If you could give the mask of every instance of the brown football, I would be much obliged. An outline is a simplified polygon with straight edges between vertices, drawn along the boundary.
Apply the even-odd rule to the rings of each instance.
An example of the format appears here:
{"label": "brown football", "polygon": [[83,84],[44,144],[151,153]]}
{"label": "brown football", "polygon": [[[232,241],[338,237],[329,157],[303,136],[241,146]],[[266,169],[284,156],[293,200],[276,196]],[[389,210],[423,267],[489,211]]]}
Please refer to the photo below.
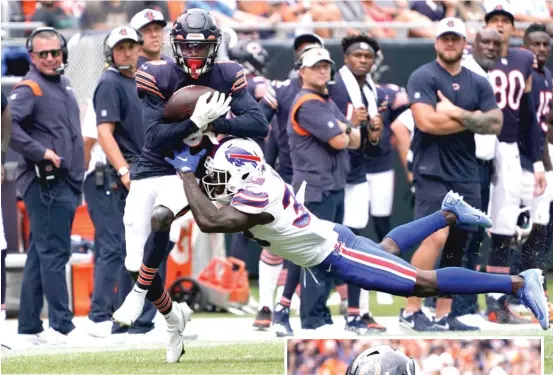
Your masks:
{"label": "brown football", "polygon": [[165,105],[163,115],[165,119],[171,122],[180,121],[190,118],[194,111],[198,98],[206,92],[212,92],[216,91],[211,88],[203,86],[191,85],[182,88],[173,93]]}

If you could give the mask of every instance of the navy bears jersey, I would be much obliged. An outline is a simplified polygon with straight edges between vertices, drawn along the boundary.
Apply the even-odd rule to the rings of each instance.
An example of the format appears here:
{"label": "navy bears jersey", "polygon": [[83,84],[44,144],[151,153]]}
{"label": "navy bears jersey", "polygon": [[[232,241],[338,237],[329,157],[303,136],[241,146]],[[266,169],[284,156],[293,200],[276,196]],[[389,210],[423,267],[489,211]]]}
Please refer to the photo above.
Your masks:
{"label": "navy bears jersey", "polygon": [[286,183],[291,183],[293,171],[290,148],[288,140],[287,127],[289,114],[291,110],[292,104],[295,98],[301,89],[301,85],[298,78],[282,81],[272,81],[260,103],[262,109],[269,123],[275,114],[277,119],[276,126],[273,133],[277,141],[279,150],[279,168],[278,172]]}
{"label": "navy bears jersey", "polygon": [[489,79],[492,84],[498,106],[502,110],[504,119],[502,130],[498,137],[499,141],[511,143],[519,141],[519,129],[521,122],[526,121],[520,118],[520,109],[521,99],[526,87],[526,83],[532,72],[533,68],[534,56],[530,51],[520,48],[509,48],[507,57],[501,57],[489,72]]}
{"label": "navy bears jersey", "polygon": [[[540,149],[539,155],[543,155],[543,149],[548,128],[546,119],[553,103],[553,81],[552,72],[546,67],[544,67],[544,73],[534,69],[532,73],[532,93],[534,101],[540,136],[538,142]],[[525,128],[529,123],[523,122],[521,126],[519,148],[520,152],[522,168],[529,171],[533,171],[532,155],[529,149],[529,143],[527,139],[530,133]]]}
{"label": "navy bears jersey", "polygon": [[259,86],[264,85],[268,86],[270,83],[268,79],[262,76],[249,75],[248,74],[246,78],[247,82],[247,90],[250,94],[256,101],[260,101],[263,97],[263,95],[262,95],[258,97],[259,91],[260,90],[257,90]]}
{"label": "navy bears jersey", "polygon": [[[190,119],[180,123],[166,123],[163,117],[163,112],[165,104],[176,90],[186,86],[193,85],[206,86],[223,93],[232,96],[230,107],[235,117],[228,119],[221,117],[211,123],[212,129],[216,134],[228,134],[239,137],[265,137],[268,133],[268,124],[256,101],[248,94],[245,70],[238,63],[227,61],[217,62],[210,70],[194,79],[183,71],[172,61],[159,60],[147,62],[140,67],[136,74],[138,94],[142,100],[144,125],[146,129],[145,145],[137,162],[133,166],[130,178],[135,179],[175,174],[174,168],[163,159],[167,156],[172,157],[172,150],[182,148],[182,139],[198,130]],[[208,149],[209,155],[213,145],[206,136],[199,147]],[[203,174],[203,168],[199,168],[199,175]],[[202,161],[199,166],[204,166]]]}

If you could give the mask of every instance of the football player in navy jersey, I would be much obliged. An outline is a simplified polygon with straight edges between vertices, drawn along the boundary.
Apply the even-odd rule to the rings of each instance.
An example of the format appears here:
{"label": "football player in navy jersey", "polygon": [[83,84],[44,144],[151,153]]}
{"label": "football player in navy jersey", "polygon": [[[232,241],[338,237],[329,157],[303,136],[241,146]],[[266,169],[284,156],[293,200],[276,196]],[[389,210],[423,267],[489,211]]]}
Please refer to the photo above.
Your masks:
{"label": "football player in navy jersey", "polygon": [[246,72],[246,77],[248,85],[248,91],[256,100],[260,101],[264,96],[269,82],[266,77],[267,71],[266,65],[269,58],[269,55],[266,49],[259,43],[255,41],[239,41],[234,47],[229,50],[229,58],[243,66]]}
{"label": "football player in navy jersey", "polygon": [[[376,55],[381,50],[378,42],[364,34],[343,38],[341,42],[345,65],[335,74],[335,84],[329,87],[330,97],[351,124],[361,130],[361,146],[357,149],[348,150],[350,158],[350,168],[345,189],[344,224],[357,234],[366,227],[369,219],[369,210],[370,188],[364,169],[363,160],[363,152],[367,144],[378,145],[380,140],[382,128],[382,118],[378,111],[378,97],[377,88],[369,75],[374,64]],[[368,311],[368,292],[361,293],[360,288],[353,285],[348,285],[348,304],[346,320],[346,329],[361,334],[367,330],[384,332],[386,328],[375,321]],[[385,101],[387,96],[383,88],[379,88],[381,103]],[[369,132],[369,126],[379,128]]]}
{"label": "football player in navy jersey", "polygon": [[[546,171],[551,171],[551,162],[546,138],[548,127],[546,119],[551,107],[553,94],[553,82],[552,73],[545,65],[551,54],[551,42],[544,25],[540,24],[532,24],[526,30],[524,36],[524,47],[533,52],[536,57],[537,65],[532,72],[532,92],[537,115],[540,137],[539,142],[542,159]],[[522,183],[523,195],[522,200],[523,206],[531,207],[532,230],[527,240],[521,247],[521,269],[535,268],[545,268],[545,250],[549,248],[544,246],[547,235],[547,225],[550,219],[549,211],[550,201],[550,193],[534,196],[535,188],[533,174],[533,165],[531,161],[531,152],[527,148],[528,142],[520,142],[521,163],[523,170],[523,178]],[[521,135],[528,135],[528,131],[521,131]],[[550,192],[551,186],[547,186],[547,191]],[[523,123],[521,128],[528,125]]]}
{"label": "football player in navy jersey", "polygon": [[[166,318],[168,335],[167,362],[173,363],[178,361],[183,352],[183,330],[192,312],[186,304],[173,304],[163,285],[157,270],[166,252],[171,224],[187,203],[179,177],[165,158],[172,155],[172,150],[182,148],[184,142],[195,150],[206,149],[210,152],[213,147],[212,137],[204,136],[207,132],[245,137],[265,137],[268,132],[268,124],[256,101],[248,94],[245,71],[239,64],[229,61],[215,62],[222,38],[220,30],[214,18],[209,12],[199,9],[188,9],[174,23],[170,36],[175,62],[162,60],[147,62],[139,68],[141,80],[137,82],[138,93],[142,100],[143,118],[146,129],[145,144],[138,159],[131,167],[131,185],[124,216],[127,250],[125,266],[137,280],[132,292],[128,295],[123,304],[113,315],[114,320],[123,325],[132,325],[142,310],[145,298],[152,302]],[[200,97],[190,119],[168,124],[163,117],[163,111],[166,103],[176,90],[189,85],[207,86],[217,91],[212,94],[206,93]],[[224,118],[230,108],[236,117],[229,119]],[[201,177],[205,171],[201,168],[197,174]]]}
{"label": "football player in navy jersey", "polygon": [[[522,169],[519,158],[519,143],[523,141],[527,142],[526,148],[530,153],[530,161],[533,165],[536,190],[535,195],[541,195],[544,191],[546,184],[544,168],[541,158],[538,127],[534,100],[532,94],[532,75],[534,59],[532,52],[525,49],[508,47],[510,39],[515,30],[513,13],[502,5],[497,5],[489,10],[485,17],[486,27],[496,29],[503,37],[504,43],[500,59],[488,73],[495,93],[497,103],[503,114],[503,124],[495,150],[493,187],[490,199],[490,215],[494,223],[492,230],[490,250],[486,271],[496,273],[510,273],[509,257],[511,242],[515,233],[522,195]],[[508,309],[507,297],[500,295],[488,295],[486,299],[488,307],[487,316],[490,321],[506,323],[521,323],[526,321],[515,315]],[[525,124],[526,136],[521,138],[521,124]]]}
{"label": "football player in navy jersey", "polygon": [[[259,262],[260,294],[260,310],[254,322],[254,327],[266,329],[268,321],[281,328],[278,332],[285,331],[291,336],[292,330],[289,321],[289,311],[290,303],[299,281],[301,268],[287,261],[283,262],[282,258],[274,255],[267,250],[263,250]],[[286,183],[291,184],[293,171],[291,157],[291,153],[288,141],[287,126],[289,114],[294,99],[301,88],[301,78],[297,77],[283,81],[271,81],[260,104],[265,116],[269,122],[273,121],[273,130],[271,136],[275,138],[278,148],[278,172]],[[301,61],[301,53],[313,46],[323,46],[323,41],[315,34],[303,34],[295,38],[293,43],[296,68]],[[282,280],[285,284],[280,301],[275,308],[275,313],[272,317],[272,300],[277,280]]]}
{"label": "football player in navy jersey", "polygon": [[162,13],[152,9],[144,9],[133,16],[130,22],[130,26],[140,32],[142,37],[142,45],[139,52],[138,65],[139,67],[147,61],[168,60],[169,58],[161,54],[163,43],[164,33],[164,29],[167,24]]}

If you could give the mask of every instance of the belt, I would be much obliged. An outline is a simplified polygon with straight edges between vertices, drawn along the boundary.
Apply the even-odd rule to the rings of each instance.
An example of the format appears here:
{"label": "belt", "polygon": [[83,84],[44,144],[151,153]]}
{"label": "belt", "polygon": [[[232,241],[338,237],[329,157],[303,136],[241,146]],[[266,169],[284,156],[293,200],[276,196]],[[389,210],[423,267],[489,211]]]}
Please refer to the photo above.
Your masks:
{"label": "belt", "polygon": [[493,161],[493,159],[491,160],[487,160],[477,159],[478,164],[485,167],[492,165]]}

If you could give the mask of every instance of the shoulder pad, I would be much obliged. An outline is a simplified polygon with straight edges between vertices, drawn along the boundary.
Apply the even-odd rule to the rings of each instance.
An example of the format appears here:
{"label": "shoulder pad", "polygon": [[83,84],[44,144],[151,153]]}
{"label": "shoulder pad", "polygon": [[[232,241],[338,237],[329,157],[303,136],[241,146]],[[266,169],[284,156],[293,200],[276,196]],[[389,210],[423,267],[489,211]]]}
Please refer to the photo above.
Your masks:
{"label": "shoulder pad", "polygon": [[216,62],[216,66],[217,66],[223,79],[223,85],[228,88],[228,92],[231,94],[247,87],[246,73],[243,67],[239,64],[233,61],[224,60]]}
{"label": "shoulder pad", "polygon": [[30,80],[22,80],[15,85],[12,90],[16,89],[16,88],[21,86],[25,86],[29,87],[35,96],[43,96],[42,91],[38,83],[34,81]]}
{"label": "shoulder pad", "polygon": [[245,188],[238,191],[234,196],[231,201],[231,205],[240,211],[252,214],[258,214],[264,211],[268,207],[270,202],[269,193],[263,189],[253,184],[248,184]]}
{"label": "shoulder pad", "polygon": [[164,60],[157,60],[155,61],[149,61],[142,64],[136,73],[136,80],[138,93],[141,98],[146,94],[153,95],[167,101],[171,94],[170,83],[174,80],[173,73],[176,66],[174,63]]}

